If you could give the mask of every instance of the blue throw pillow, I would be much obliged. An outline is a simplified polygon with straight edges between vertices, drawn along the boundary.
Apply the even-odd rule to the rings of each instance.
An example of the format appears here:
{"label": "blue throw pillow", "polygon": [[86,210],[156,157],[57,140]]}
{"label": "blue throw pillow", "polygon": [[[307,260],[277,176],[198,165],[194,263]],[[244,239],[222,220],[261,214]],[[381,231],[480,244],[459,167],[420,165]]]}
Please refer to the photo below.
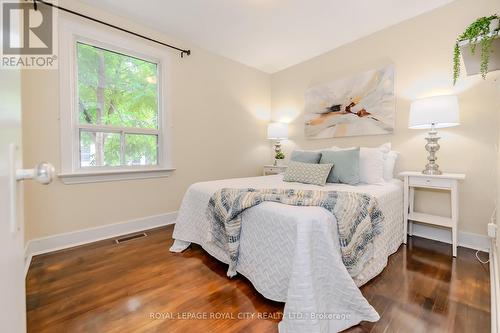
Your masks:
{"label": "blue throw pillow", "polygon": [[321,158],[321,152],[303,151],[296,150],[292,152],[291,157],[291,161],[297,162],[308,163],[318,164]]}
{"label": "blue throw pillow", "polygon": [[351,185],[355,185],[360,182],[359,169],[360,150],[359,147],[354,149],[333,151],[323,151],[321,154],[320,164],[332,164],[334,165],[328,177],[327,182],[330,183],[343,183]]}

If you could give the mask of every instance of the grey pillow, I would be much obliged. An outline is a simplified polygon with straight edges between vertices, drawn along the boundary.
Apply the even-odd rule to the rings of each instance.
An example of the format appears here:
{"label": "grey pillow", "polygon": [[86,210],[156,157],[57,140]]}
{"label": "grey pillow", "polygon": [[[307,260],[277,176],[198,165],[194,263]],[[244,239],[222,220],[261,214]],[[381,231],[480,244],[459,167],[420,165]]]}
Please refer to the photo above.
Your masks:
{"label": "grey pillow", "polygon": [[296,150],[292,152],[291,157],[291,161],[293,161],[305,163],[311,163],[318,164],[321,158],[321,152],[304,151]]}
{"label": "grey pillow", "polygon": [[317,185],[324,186],[325,184],[333,164],[318,164],[306,163],[291,161],[288,166],[286,170],[284,175],[283,180],[289,182],[297,182]]}
{"label": "grey pillow", "polygon": [[331,164],[335,164],[331,171],[327,180],[328,183],[343,183],[351,185],[355,185],[360,182],[359,169],[360,150],[359,147],[354,149],[334,151],[323,151],[321,156],[320,163]]}

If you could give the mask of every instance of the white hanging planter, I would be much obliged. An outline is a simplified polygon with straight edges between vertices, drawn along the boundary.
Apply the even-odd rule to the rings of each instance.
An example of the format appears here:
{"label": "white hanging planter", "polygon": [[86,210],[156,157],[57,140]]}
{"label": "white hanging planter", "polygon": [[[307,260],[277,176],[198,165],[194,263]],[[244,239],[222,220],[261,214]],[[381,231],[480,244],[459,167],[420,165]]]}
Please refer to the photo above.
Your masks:
{"label": "white hanging planter", "polygon": [[[481,50],[480,45],[477,45],[476,49],[473,55],[470,49],[470,41],[463,41],[458,44],[460,48],[462,57],[464,62],[467,75],[473,75],[480,74],[481,54]],[[488,73],[496,70],[500,70],[500,31],[497,30],[500,24],[500,20],[496,19],[490,23],[490,31],[495,31],[489,34],[495,36],[491,46],[491,53],[488,68]],[[482,36],[473,41],[473,44],[478,44],[482,40]]]}
{"label": "white hanging planter", "polygon": [[499,28],[500,30],[500,19],[495,19],[490,22],[489,31],[494,32],[498,30]]}

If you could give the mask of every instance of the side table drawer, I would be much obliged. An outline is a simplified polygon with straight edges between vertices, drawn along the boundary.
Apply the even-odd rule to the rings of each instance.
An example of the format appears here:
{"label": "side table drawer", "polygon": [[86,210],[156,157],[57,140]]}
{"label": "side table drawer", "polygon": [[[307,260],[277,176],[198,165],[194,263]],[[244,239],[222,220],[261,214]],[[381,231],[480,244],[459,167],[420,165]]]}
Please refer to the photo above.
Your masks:
{"label": "side table drawer", "polygon": [[410,175],[409,180],[409,186],[417,187],[421,186],[426,187],[447,188],[451,188],[452,186],[452,180],[448,179],[437,178],[431,177],[411,177]]}
{"label": "side table drawer", "polygon": [[264,167],[264,175],[274,175],[283,173],[286,171],[286,167],[282,166],[268,166]]}

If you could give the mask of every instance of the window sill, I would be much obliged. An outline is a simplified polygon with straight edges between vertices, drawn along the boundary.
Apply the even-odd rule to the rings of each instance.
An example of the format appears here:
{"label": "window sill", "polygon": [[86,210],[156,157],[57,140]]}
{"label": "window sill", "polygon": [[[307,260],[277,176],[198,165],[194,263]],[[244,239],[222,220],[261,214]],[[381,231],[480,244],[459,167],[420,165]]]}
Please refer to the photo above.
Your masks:
{"label": "window sill", "polygon": [[65,173],[57,175],[64,184],[70,185],[75,184],[105,182],[120,181],[142,179],[158,178],[170,176],[175,169],[171,168],[166,169],[149,169],[127,170],[117,170],[103,171],[85,172]]}

